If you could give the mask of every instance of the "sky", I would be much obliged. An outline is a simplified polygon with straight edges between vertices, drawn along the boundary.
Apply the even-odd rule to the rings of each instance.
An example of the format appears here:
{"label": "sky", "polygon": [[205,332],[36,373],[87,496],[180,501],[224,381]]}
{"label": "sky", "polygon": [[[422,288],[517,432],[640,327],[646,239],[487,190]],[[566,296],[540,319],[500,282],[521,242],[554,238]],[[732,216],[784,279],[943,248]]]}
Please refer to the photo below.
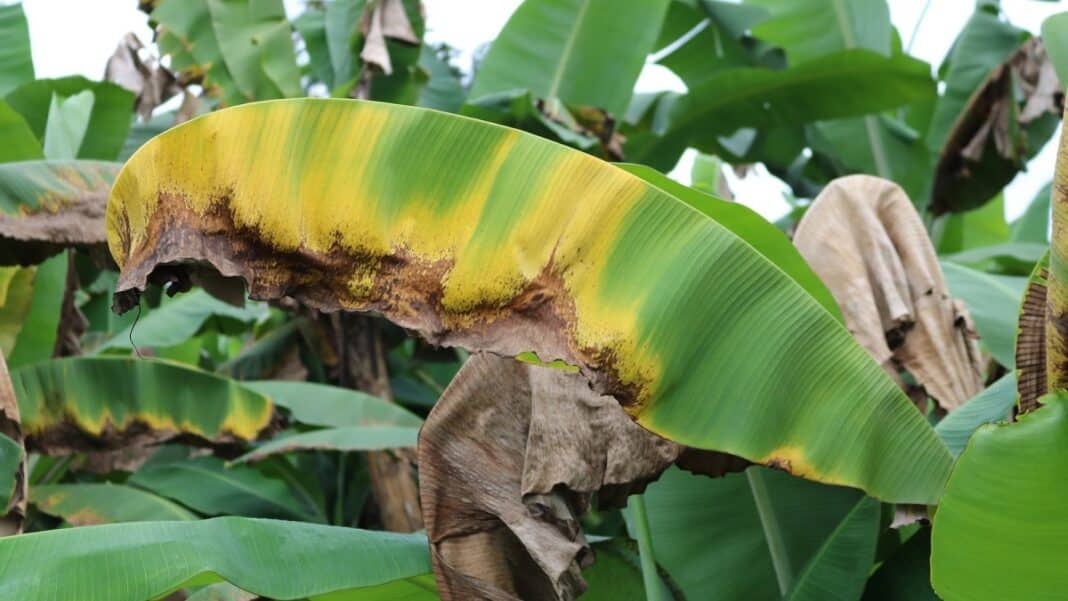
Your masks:
{"label": "sky", "polygon": [[[79,74],[96,79],[102,78],[106,61],[124,35],[132,30],[145,42],[152,39],[144,14],[137,9],[137,0],[23,0],[29,22],[36,74],[41,78]],[[444,41],[460,50],[458,61],[462,68],[469,68],[473,51],[496,36],[521,0],[424,0],[428,26],[427,39],[432,42]],[[910,53],[936,67],[942,61],[954,38],[974,9],[975,0],[889,0],[892,20],[906,43],[914,36]],[[727,174],[737,200],[752,207],[769,219],[775,219],[786,212],[787,206],[781,195],[786,186],[764,170],[758,169],[742,181]],[[1057,135],[1032,162],[1027,172],[1020,174],[1006,189],[1006,213],[1010,219],[1019,215],[1042,186],[1052,178]],[[1052,2],[1036,0],[1002,0],[1001,5],[1010,23],[1036,33],[1046,16],[1068,9],[1068,2]],[[636,86],[641,91],[673,90],[685,92],[685,85],[668,70],[655,64],[647,64]],[[687,184],[694,152],[689,150],[671,176]],[[305,0],[284,0],[290,14],[299,14]],[[929,5],[923,20],[919,21],[925,5]]]}

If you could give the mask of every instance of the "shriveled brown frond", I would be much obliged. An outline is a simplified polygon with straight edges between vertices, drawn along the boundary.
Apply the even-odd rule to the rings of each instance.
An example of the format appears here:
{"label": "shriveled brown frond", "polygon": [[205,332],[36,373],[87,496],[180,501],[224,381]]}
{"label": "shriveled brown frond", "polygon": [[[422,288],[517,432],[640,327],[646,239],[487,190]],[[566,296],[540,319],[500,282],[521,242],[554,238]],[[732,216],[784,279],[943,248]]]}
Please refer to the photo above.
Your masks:
{"label": "shriveled brown frond", "polygon": [[964,304],[951,299],[937,258],[921,219],[903,190],[892,182],[863,174],[834,179],[820,194],[799,225],[793,242],[833,294],[854,337],[895,378],[901,365],[948,411],[962,404],[982,389],[982,365],[974,329]]}

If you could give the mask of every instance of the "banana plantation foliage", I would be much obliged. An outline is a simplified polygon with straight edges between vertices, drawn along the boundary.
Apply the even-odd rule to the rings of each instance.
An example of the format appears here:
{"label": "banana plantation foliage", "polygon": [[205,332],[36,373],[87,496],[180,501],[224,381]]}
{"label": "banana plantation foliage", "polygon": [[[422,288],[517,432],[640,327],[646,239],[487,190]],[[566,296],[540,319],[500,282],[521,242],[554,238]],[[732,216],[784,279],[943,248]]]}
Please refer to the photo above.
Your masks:
{"label": "banana plantation foliage", "polygon": [[[27,16],[19,3],[0,9],[0,599],[93,601],[204,600],[952,600],[1059,599],[1068,588],[1068,494],[1060,474],[1068,459],[1068,143],[1061,144],[1056,165],[1034,158],[1058,137],[1068,79],[1068,12],[1052,15],[1037,32],[1018,28],[994,0],[977,2],[941,64],[912,57],[910,34],[892,26],[887,0],[524,0],[470,65],[458,63],[457,40],[428,41],[435,26],[419,0],[141,0],[151,39],[126,34],[95,79],[35,77]],[[756,168],[780,178],[789,212],[770,223],[733,183]],[[1025,168],[1050,181],[1017,219],[1006,221],[1004,189]],[[638,76],[650,61],[676,74],[686,91],[635,92]],[[673,170],[685,152],[696,157],[690,174]]]}

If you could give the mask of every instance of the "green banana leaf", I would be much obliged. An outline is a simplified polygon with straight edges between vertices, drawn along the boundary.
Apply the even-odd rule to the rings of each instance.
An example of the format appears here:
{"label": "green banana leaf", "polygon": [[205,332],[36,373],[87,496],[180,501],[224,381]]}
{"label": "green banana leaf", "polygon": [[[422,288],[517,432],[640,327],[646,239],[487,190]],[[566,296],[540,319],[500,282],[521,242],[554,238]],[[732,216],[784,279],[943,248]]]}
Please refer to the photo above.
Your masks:
{"label": "green banana leaf", "polygon": [[21,4],[17,3],[0,7],[0,39],[4,39],[4,44],[0,51],[0,97],[7,94],[10,90],[25,82],[34,79],[34,70],[31,53],[30,38],[27,20]]}
{"label": "green banana leaf", "polygon": [[386,595],[412,587],[431,585],[429,555],[424,534],[400,534],[291,522],[229,517],[189,522],[142,522],[57,530],[0,539],[0,565],[4,565],[4,578],[0,580],[0,598],[39,601],[54,599],[77,599],[81,601],[142,601],[159,598],[182,587],[225,581],[261,596],[281,600],[315,598],[321,595],[345,593],[329,599],[374,599],[361,593],[378,594],[382,599],[398,598]]}
{"label": "green banana leaf", "polygon": [[850,49],[837,52],[782,70],[739,68],[717,71],[692,88],[672,109],[671,129],[691,129],[691,142],[702,151],[715,152],[715,136],[729,135],[740,127],[765,128],[861,115],[900,106],[933,97],[936,90],[927,64],[904,55],[886,57],[868,50]]}
{"label": "green banana leaf", "polygon": [[910,537],[874,572],[868,582],[862,600],[866,601],[939,601],[939,597],[933,592],[930,581],[930,564],[931,534],[929,528],[922,528]]}
{"label": "green banana leaf", "polygon": [[16,161],[44,159],[43,148],[24,118],[7,103],[0,100],[0,138],[6,142],[0,148],[0,163]]}
{"label": "green banana leaf", "polygon": [[11,349],[7,357],[8,366],[13,369],[52,357],[56,342],[68,269],[68,259],[66,254],[60,254],[44,261],[39,265],[24,271],[24,289],[10,292],[20,295],[30,294],[28,312],[18,308],[22,303],[16,299],[9,309],[14,313],[7,315],[9,308],[5,305],[3,321],[12,325],[9,330],[16,328],[12,322],[22,316],[22,323],[18,326]]}
{"label": "green banana leaf", "polygon": [[768,11],[769,17],[751,28],[752,36],[781,47],[785,50],[790,64],[800,64],[843,49],[852,48],[866,49],[889,56],[891,48],[891,28],[890,13],[886,0],[853,0],[849,2],[840,2],[833,0],[794,0],[788,3],[777,0],[746,0],[747,5],[764,8]]}
{"label": "green banana leaf", "polygon": [[1017,392],[1017,381],[1015,373],[1009,373],[1001,378],[945,417],[935,426],[935,430],[943,440],[955,456],[959,456],[966,446],[969,439],[978,427],[987,423],[1003,422],[1011,417],[1012,409],[1016,402]]}
{"label": "green banana leaf", "polygon": [[1027,278],[1023,277],[993,275],[948,262],[942,261],[941,266],[951,295],[965,302],[980,336],[980,343],[1000,363],[1007,368],[1015,367],[1016,321]]}
{"label": "green banana leaf", "polygon": [[1041,28],[1041,34],[1048,54],[1061,82],[1068,81],[1068,12],[1062,12],[1050,16],[1043,21]]}
{"label": "green banana leaf", "polygon": [[[1068,509],[1068,500],[1063,479],[1057,477],[1068,459],[1068,394],[1049,394],[1041,398],[1042,408],[1019,416],[1017,423],[983,426],[978,429],[957,462],[933,522],[931,566],[931,580],[938,595],[947,601],[965,600],[972,601],[1015,599],[1057,599],[1068,589],[1068,573],[1063,568],[1068,558],[1068,522],[1060,518]],[[1012,564],[1011,573],[1005,570],[1009,560]]]}
{"label": "green banana leaf", "polygon": [[302,506],[283,480],[269,477],[252,468],[244,466],[226,466],[221,459],[208,456],[144,467],[137,471],[127,482],[178,502],[206,515],[234,515],[252,517],[266,517],[325,522],[323,516],[317,515],[313,508]]}
{"label": "green banana leaf", "polygon": [[[950,454],[905,396],[824,306],[743,237],[659,188],[591,156],[515,130],[426,109],[346,100],[303,99],[244,105],[203,116],[156,137],[128,162],[113,188],[108,210],[109,244],[121,271],[117,299],[129,307],[160,263],[208,263],[246,281],[253,299],[292,294],[329,309],[374,310],[436,342],[512,355],[527,351],[580,366],[598,388],[614,395],[645,428],[686,445],[729,452],[812,479],[859,487],[884,500],[935,503],[949,469]],[[354,167],[343,171],[326,167],[340,162]],[[234,226],[223,235],[217,225],[229,222]],[[254,162],[233,159],[255,154]]]}
{"label": "green banana leaf", "polygon": [[480,64],[470,91],[470,99],[517,89],[526,89],[539,98],[557,98],[568,104],[599,107],[618,117],[626,110],[636,81],[647,56],[651,51],[670,0],[650,0],[622,3],[611,0],[525,0],[513,13]]}
{"label": "green banana leaf", "polygon": [[307,425],[329,427],[386,425],[419,428],[423,422],[421,418],[400,406],[380,398],[355,390],[334,386],[305,382],[264,380],[243,382],[244,386],[258,392],[271,399],[275,405],[288,409],[294,420]]}
{"label": "green banana leaf", "polygon": [[68,98],[85,91],[91,92],[93,101],[85,133],[77,150],[76,158],[108,161],[115,160],[122,148],[131,123],[135,97],[131,92],[113,83],[92,81],[80,76],[74,76],[55,79],[41,79],[24,84],[13,90],[5,97],[5,101],[24,117],[38,139],[44,141],[50,114],[51,101],[53,97]]}
{"label": "green banana leaf", "polygon": [[749,467],[745,472],[712,479],[670,468],[658,481],[650,485],[644,495],[655,557],[689,599],[720,599],[724,600],[773,599],[794,595],[799,598],[819,598],[830,581],[839,594],[860,593],[874,557],[874,544],[878,529],[879,505],[853,490],[810,483],[767,468]]}
{"label": "green banana leaf", "polygon": [[186,521],[198,519],[196,515],[187,509],[167,499],[134,487],[109,483],[80,483],[76,484],[58,484],[34,486],[30,488],[30,501],[41,512],[61,518],[76,526],[83,526],[127,522],[178,520]]}
{"label": "green banana leaf", "polygon": [[132,348],[131,341],[138,347],[168,347],[177,345],[193,337],[213,318],[226,318],[247,324],[267,316],[267,308],[264,304],[252,302],[240,308],[215,298],[203,290],[196,290],[187,294],[171,299],[165,299],[159,308],[148,311],[138,319],[136,325],[124,329],[98,347],[98,351],[113,348]]}
{"label": "green banana leaf", "polygon": [[132,440],[158,440],[184,434],[212,441],[252,440],[268,427],[273,411],[271,400],[233,381],[177,363],[121,357],[84,357],[51,360],[11,370],[11,376],[21,412],[23,431],[37,448],[60,451],[75,449],[87,444],[95,449],[120,447]]}
{"label": "green banana leaf", "polygon": [[1050,230],[1052,181],[1044,186],[1035,196],[1021,216],[1011,224],[1011,239],[1015,242],[1040,244],[1048,247]]}
{"label": "green banana leaf", "polygon": [[401,448],[414,448],[418,441],[419,427],[377,426],[351,426],[349,427],[330,428],[285,436],[279,436],[236,459],[234,463],[255,462],[275,454],[311,450],[338,451],[368,451]]}

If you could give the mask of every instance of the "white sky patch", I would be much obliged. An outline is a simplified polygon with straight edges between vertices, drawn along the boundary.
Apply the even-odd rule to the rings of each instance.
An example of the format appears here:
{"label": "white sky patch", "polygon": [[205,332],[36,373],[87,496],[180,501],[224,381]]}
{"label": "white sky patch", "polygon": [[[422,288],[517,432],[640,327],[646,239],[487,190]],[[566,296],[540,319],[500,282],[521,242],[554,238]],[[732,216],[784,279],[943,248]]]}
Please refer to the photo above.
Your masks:
{"label": "white sky patch", "polygon": [[[146,15],[137,9],[137,0],[25,0],[23,4],[28,16],[36,72],[39,79],[79,74],[94,79],[102,78],[106,61],[126,32],[134,31],[144,42],[152,39]],[[430,42],[445,42],[458,49],[457,65],[470,70],[472,58],[479,47],[495,38],[521,0],[424,0],[428,29],[426,39]],[[974,10],[975,0],[932,0],[918,30],[916,26],[927,0],[889,0],[892,20],[906,45],[917,30],[910,53],[937,68],[952,43],[954,37]],[[1023,172],[1005,190],[1006,212],[1010,220],[1022,213],[1039,189],[1052,179],[1057,136],[1055,136]],[[737,198],[770,219],[784,215],[788,206],[782,197],[783,183],[759,168],[741,181],[728,177]],[[1033,0],[1002,0],[1001,6],[1011,24],[1036,33],[1047,16],[1065,10],[1064,3]],[[664,90],[684,92],[686,87],[670,70],[655,64],[646,64],[637,83],[637,90],[645,92]],[[670,175],[689,184],[694,151],[688,151]],[[288,15],[294,16],[303,10],[307,0],[284,0]],[[10,0],[0,0],[0,4],[11,4]]]}

